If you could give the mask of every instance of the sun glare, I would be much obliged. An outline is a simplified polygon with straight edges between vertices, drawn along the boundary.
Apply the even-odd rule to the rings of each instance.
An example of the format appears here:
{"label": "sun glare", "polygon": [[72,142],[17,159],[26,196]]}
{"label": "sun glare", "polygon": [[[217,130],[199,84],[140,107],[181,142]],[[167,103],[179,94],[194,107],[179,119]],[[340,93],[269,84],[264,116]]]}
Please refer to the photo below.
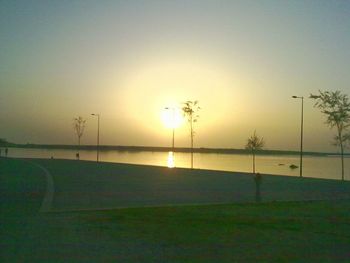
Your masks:
{"label": "sun glare", "polygon": [[162,116],[161,116],[164,126],[168,128],[177,128],[182,124],[184,120],[179,108],[164,108],[164,109],[162,112]]}
{"label": "sun glare", "polygon": [[167,162],[168,168],[174,168],[175,166],[175,161],[174,154],[173,152],[169,152],[168,155],[168,160]]}

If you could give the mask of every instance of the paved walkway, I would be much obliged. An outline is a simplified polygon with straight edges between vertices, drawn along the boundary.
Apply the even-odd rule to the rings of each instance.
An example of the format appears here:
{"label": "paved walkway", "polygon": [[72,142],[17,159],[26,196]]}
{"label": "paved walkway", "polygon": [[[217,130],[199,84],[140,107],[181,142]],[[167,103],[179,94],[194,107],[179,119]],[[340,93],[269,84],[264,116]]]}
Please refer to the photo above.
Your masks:
{"label": "paved walkway", "polygon": [[53,178],[49,171],[46,168],[39,164],[34,161],[28,161],[28,162],[42,170],[44,172],[46,179],[46,190],[45,195],[43,200],[39,211],[42,212],[48,212],[51,210],[53,201],[54,193],[54,183]]}
{"label": "paved walkway", "polygon": [[[109,209],[130,207],[163,206],[202,204],[234,203],[255,202],[255,183],[252,175],[247,173],[237,173],[205,170],[177,169],[172,169],[161,167],[108,163],[99,163],[79,161],[57,160],[37,160],[36,164],[44,170],[48,181],[47,185],[48,191],[42,206],[42,211],[91,210]],[[350,182],[309,178],[269,175],[263,175],[261,187],[261,201],[294,201],[332,199],[350,199]],[[55,181],[55,189],[53,189],[53,181]],[[55,194],[53,199],[54,190]]]}

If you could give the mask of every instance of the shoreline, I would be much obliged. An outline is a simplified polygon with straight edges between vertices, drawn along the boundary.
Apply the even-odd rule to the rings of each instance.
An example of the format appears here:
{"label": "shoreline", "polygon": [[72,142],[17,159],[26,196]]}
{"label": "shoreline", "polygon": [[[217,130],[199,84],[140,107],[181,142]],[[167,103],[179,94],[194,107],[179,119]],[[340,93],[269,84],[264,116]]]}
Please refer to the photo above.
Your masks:
{"label": "shoreline", "polygon": [[[191,148],[185,147],[175,147],[174,149],[171,147],[149,146],[142,146],[100,145],[99,147],[99,151],[109,151],[132,152],[168,152],[172,151],[180,153],[190,153],[192,152]],[[8,147],[9,148],[34,149],[50,149],[73,150],[80,150],[97,151],[97,145],[82,145],[79,147],[75,145],[46,144],[45,144],[8,144],[0,146],[0,147],[4,148]],[[252,153],[250,151],[245,149],[225,148],[212,148],[200,147],[198,148],[193,148],[193,153],[232,154],[236,154],[249,155]],[[279,155],[283,156],[287,155],[294,156],[300,156],[300,151],[278,150],[270,150],[266,149],[264,150],[260,150],[256,152],[256,155]],[[302,153],[305,156],[334,157],[338,157],[342,156],[338,153],[320,152],[310,152],[306,151]],[[344,157],[350,157],[350,153],[344,153]]]}
{"label": "shoreline", "polygon": [[[158,165],[135,163],[118,162],[106,161],[99,161],[97,164],[96,160],[79,159],[81,160],[62,158],[55,158],[29,157],[6,157],[0,156],[0,159],[7,159],[5,158],[11,159],[27,161],[54,161],[52,162],[59,161],[64,161],[83,164],[86,163],[92,164],[107,165],[115,165],[126,166],[130,168],[132,167],[158,169],[165,169],[170,171],[173,170],[179,170],[190,171],[211,173],[236,174],[242,175],[249,176],[253,177],[255,175],[252,172],[238,171],[223,170],[202,168],[194,167],[195,168],[185,167],[169,167],[165,165]],[[293,175],[266,173],[258,172],[263,176],[287,178],[294,178],[304,180],[310,179],[315,180],[337,181],[341,182],[340,179],[329,178],[311,177],[305,176],[301,178],[297,175],[293,176]],[[350,180],[345,179],[344,182],[350,182]]]}
{"label": "shoreline", "polygon": [[[69,156],[65,153],[58,154],[58,156],[54,154],[55,149],[48,149],[47,154],[41,155],[43,154],[36,155],[35,152],[29,155],[24,154],[14,154],[7,157],[1,155],[0,158],[8,158],[28,160],[55,160],[79,162],[83,162],[96,163],[96,159],[94,151],[81,152],[81,157],[79,161],[75,157],[75,152],[68,151],[73,154]],[[101,158],[99,163],[108,164],[115,164],[136,166],[145,167],[154,167],[168,169],[191,169],[187,163],[181,162],[174,167],[169,167],[165,159],[160,162],[147,160],[143,161],[140,159],[134,159],[131,155],[130,159],[120,158]],[[262,165],[258,171],[261,174],[271,176],[277,176],[299,178],[299,174],[298,169],[290,169],[289,164],[294,162],[289,160],[289,158],[297,158],[297,156],[289,156],[285,155],[284,157],[275,157],[278,158],[285,158],[283,165],[278,164],[279,160],[274,160],[273,166],[266,165]],[[209,165],[199,164],[198,164],[191,170],[218,172],[233,173],[248,174],[253,176],[251,168],[232,166]],[[334,169],[320,170],[321,169],[315,170],[309,169],[306,175],[304,174],[303,178],[319,179],[323,179],[335,181],[341,181]],[[318,158],[318,162],[323,162],[322,159],[334,162],[338,160],[338,157],[320,156],[305,156],[305,160],[310,159]],[[156,154],[152,152],[138,152],[124,152],[124,154]],[[241,155],[241,157],[237,153],[237,158],[248,158],[250,156]],[[273,155],[265,155],[265,158],[275,158]],[[220,157],[221,153],[216,157],[210,157],[213,158],[229,158],[227,157]],[[350,179],[345,175],[345,181],[350,181]],[[164,154],[166,153],[158,152],[157,154]],[[234,153],[231,158],[235,158]],[[347,161],[350,159],[346,158],[344,159]],[[264,158],[263,154],[260,158]],[[45,151],[43,148],[41,151]],[[123,152],[118,153],[122,154]]]}

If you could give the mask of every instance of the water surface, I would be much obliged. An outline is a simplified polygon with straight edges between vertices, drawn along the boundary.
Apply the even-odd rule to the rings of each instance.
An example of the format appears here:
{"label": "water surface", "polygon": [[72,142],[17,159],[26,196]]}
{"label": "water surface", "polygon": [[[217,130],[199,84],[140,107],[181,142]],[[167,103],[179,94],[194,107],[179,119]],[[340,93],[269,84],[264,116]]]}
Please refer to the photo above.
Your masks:
{"label": "water surface", "polygon": [[[190,167],[190,153],[173,153],[173,160],[169,159],[170,153],[164,152],[150,152],[148,151],[134,152],[110,150],[110,151],[100,151],[100,161],[107,162],[111,162],[165,166],[171,166],[187,168]],[[248,172],[252,172],[252,159],[251,155],[241,154],[225,154],[203,153],[194,153],[194,168],[215,170]],[[303,163],[304,163],[303,174],[306,177],[310,177],[336,179],[341,179],[341,164],[340,157],[328,156],[321,157],[319,156],[304,156]],[[257,155],[256,160],[256,171],[262,173],[293,176],[299,176],[299,169],[291,169],[288,167],[292,164],[299,166],[299,156],[291,155]],[[76,159],[76,150],[60,149],[38,149],[16,148],[9,148],[9,157],[38,158]],[[90,150],[82,150],[80,153],[80,159],[85,160],[96,160],[96,151]],[[345,157],[345,179],[350,180],[350,157]]]}

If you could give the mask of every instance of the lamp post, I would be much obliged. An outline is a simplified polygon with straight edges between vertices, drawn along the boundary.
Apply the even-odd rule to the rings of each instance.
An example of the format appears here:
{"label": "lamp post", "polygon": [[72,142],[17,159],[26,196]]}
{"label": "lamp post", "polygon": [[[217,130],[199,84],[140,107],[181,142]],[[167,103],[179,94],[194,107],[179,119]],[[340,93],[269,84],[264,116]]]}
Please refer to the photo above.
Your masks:
{"label": "lamp post", "polygon": [[292,98],[297,99],[301,99],[302,104],[301,105],[301,133],[300,140],[301,138],[300,147],[300,177],[303,177],[303,103],[304,97],[302,96],[292,96]]}
{"label": "lamp post", "polygon": [[175,134],[175,108],[171,108],[167,107],[164,109],[171,110],[172,110],[173,115],[172,118],[173,118],[172,123],[172,150],[174,153],[174,140],[175,136],[174,138]]}
{"label": "lamp post", "polygon": [[94,114],[94,113],[90,115],[95,116],[96,116],[98,121],[97,134],[97,162],[99,162],[99,138],[100,122],[100,114]]}

